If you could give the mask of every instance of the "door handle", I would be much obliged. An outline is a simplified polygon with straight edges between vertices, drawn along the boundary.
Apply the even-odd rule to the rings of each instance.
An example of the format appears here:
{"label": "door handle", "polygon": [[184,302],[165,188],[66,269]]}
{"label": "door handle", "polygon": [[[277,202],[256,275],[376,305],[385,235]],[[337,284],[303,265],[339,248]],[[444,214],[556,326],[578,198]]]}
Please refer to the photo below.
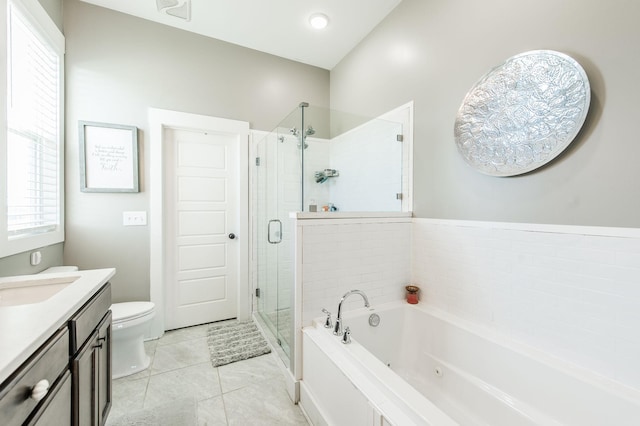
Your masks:
{"label": "door handle", "polygon": [[233,240],[234,238],[235,240],[236,236],[234,233],[230,233],[228,236],[228,238]]}
{"label": "door handle", "polygon": [[[282,240],[282,224],[280,220],[274,219],[276,220],[270,220],[268,223],[268,242],[271,244],[279,244]],[[272,224],[277,225],[278,230],[274,232],[276,239],[272,239]]]}

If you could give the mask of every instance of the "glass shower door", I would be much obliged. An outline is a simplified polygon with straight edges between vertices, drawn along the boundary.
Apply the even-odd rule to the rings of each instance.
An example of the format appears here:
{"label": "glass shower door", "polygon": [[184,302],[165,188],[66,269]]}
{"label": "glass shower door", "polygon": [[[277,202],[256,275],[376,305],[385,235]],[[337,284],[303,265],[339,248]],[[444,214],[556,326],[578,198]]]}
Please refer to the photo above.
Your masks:
{"label": "glass shower door", "polygon": [[258,143],[258,154],[256,178],[257,189],[256,214],[257,282],[259,291],[258,304],[258,312],[261,319],[271,333],[272,341],[284,363],[289,366],[292,341],[293,319],[292,315],[294,275],[293,258],[293,230],[289,212],[298,210],[300,205],[300,161],[295,136],[290,134],[288,129],[281,130],[277,129]]}

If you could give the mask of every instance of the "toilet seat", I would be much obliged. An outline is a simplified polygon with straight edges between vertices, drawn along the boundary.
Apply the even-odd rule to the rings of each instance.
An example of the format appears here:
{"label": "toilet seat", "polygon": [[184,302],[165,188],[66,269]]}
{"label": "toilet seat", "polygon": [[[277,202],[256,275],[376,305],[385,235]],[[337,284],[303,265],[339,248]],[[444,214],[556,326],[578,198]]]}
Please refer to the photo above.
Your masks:
{"label": "toilet seat", "polygon": [[155,306],[153,302],[123,302],[121,303],[115,303],[111,305],[112,315],[112,324],[118,324],[137,319],[153,313]]}

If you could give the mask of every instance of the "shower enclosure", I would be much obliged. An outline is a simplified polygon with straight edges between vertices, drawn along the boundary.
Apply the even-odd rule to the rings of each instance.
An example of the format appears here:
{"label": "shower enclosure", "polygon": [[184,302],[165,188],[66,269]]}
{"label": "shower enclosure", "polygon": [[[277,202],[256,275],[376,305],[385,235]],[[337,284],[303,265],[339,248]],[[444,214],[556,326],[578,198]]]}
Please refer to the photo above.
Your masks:
{"label": "shower enclosure", "polygon": [[407,199],[402,196],[409,180],[404,166],[409,160],[403,144],[403,128],[409,121],[406,111],[400,111],[389,119],[360,117],[310,105],[303,102],[257,143],[253,184],[254,224],[254,252],[256,271],[257,318],[276,347],[283,362],[293,371],[294,325],[294,221],[289,217],[292,212],[315,213],[320,218],[346,212],[408,211]]}

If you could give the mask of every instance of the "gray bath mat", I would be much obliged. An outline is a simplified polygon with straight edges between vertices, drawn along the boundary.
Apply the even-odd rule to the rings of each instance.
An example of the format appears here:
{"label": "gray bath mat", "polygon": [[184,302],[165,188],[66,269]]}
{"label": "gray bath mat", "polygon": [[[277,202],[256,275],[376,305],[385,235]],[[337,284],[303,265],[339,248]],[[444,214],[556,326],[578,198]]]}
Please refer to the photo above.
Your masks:
{"label": "gray bath mat", "polygon": [[113,418],[109,417],[107,421],[107,426],[197,426],[197,401],[193,398],[186,398],[167,403],[156,407],[138,410],[119,416]]}
{"label": "gray bath mat", "polygon": [[211,356],[211,360],[214,367],[216,367],[270,353],[271,349],[254,322],[250,321],[240,322],[236,320],[232,320],[213,324],[208,331],[208,344]]}

